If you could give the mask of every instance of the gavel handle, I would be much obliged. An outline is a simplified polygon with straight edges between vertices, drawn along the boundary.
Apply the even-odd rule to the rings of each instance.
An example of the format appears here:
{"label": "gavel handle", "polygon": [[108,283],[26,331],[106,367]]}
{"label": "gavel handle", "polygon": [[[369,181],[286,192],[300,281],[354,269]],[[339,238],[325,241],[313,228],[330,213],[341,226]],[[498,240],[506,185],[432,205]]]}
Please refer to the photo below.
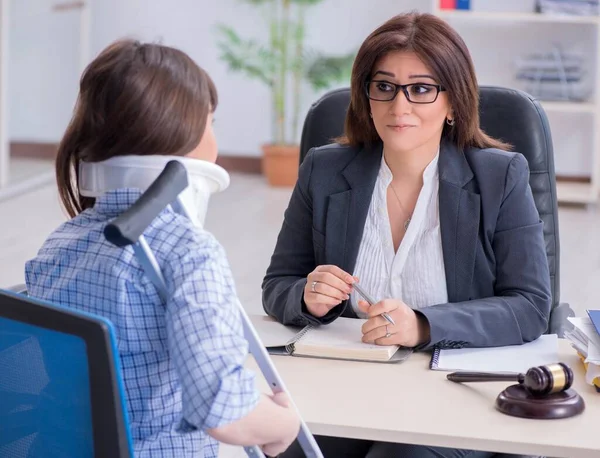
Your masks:
{"label": "gavel handle", "polygon": [[518,373],[506,374],[482,372],[472,372],[463,371],[459,372],[454,372],[447,375],[447,379],[453,382],[459,383],[464,382],[479,382],[502,381],[515,381],[522,382],[523,375]]}

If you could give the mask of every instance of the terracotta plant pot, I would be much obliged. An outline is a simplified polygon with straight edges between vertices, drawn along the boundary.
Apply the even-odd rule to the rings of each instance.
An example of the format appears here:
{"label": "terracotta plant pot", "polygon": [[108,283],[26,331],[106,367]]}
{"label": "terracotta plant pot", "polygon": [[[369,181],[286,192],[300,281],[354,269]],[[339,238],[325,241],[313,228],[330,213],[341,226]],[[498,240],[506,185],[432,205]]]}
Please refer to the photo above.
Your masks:
{"label": "terracotta plant pot", "polygon": [[299,145],[277,145],[269,144],[262,146],[263,152],[262,165],[263,173],[266,177],[270,186],[293,187],[297,181],[299,164]]}

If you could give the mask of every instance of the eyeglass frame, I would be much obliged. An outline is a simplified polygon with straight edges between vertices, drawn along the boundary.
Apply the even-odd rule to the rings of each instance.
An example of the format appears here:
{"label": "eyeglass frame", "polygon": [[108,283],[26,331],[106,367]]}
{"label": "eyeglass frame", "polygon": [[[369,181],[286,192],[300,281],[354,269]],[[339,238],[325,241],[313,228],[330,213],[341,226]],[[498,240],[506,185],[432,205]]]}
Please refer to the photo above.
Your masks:
{"label": "eyeglass frame", "polygon": [[[365,93],[368,99],[375,101],[384,102],[389,102],[394,101],[401,89],[409,103],[418,104],[430,104],[436,102],[440,92],[448,91],[444,86],[438,84],[426,83],[411,83],[403,85],[394,83],[386,80],[370,79],[365,82]],[[434,100],[430,102],[416,102],[411,100],[407,88],[414,85],[418,85],[432,87],[436,88],[437,91]],[[369,94],[369,85],[373,82],[380,82],[392,85],[395,87],[395,91],[393,97],[388,100],[373,99]]]}

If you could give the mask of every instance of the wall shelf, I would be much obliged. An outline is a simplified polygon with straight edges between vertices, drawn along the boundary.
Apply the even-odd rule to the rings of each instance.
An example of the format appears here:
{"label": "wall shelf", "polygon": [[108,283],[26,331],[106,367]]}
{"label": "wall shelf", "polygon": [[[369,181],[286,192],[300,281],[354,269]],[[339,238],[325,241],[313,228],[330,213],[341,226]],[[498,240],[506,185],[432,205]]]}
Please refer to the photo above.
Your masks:
{"label": "wall shelf", "polygon": [[599,22],[599,17],[585,16],[556,15],[552,14],[509,12],[482,12],[467,10],[452,10],[440,9],[436,7],[436,14],[445,19],[456,19],[474,21],[502,21],[513,22],[517,21],[521,22],[556,23],[579,24],[586,24],[597,25]]}
{"label": "wall shelf", "polygon": [[558,181],[556,185],[558,198],[560,202],[578,204],[588,204],[596,202],[598,193],[597,188],[590,183],[579,183]]}
{"label": "wall shelf", "polygon": [[[439,8],[440,0],[430,0],[433,13],[456,26],[460,34],[459,27],[470,24],[475,26],[482,25],[489,27],[494,22],[505,25],[529,23],[532,28],[539,24],[555,24],[553,31],[556,40],[560,37],[560,26],[567,25],[591,26],[595,28],[595,43],[591,46],[592,52],[591,59],[595,59],[594,66],[595,78],[593,82],[596,93],[594,100],[586,102],[554,101],[547,101],[539,100],[546,113],[565,113],[582,114],[593,116],[591,126],[600,126],[600,60],[600,16],[579,16],[544,14],[532,12],[491,12],[467,10],[455,10],[443,9]],[[569,203],[588,204],[597,203],[600,191],[600,128],[592,128],[588,135],[592,142],[589,176],[590,182],[557,182],[557,195],[559,202]]]}
{"label": "wall shelf", "polygon": [[582,103],[576,102],[548,101],[539,101],[546,112],[581,113],[586,113],[595,114],[598,108],[595,103],[581,102]]}

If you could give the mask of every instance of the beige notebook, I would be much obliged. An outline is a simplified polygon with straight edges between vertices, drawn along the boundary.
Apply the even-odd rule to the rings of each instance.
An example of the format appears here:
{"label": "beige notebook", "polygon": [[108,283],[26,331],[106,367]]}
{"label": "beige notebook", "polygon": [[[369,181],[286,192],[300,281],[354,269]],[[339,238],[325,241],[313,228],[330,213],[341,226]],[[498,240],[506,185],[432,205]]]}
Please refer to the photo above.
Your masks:
{"label": "beige notebook", "polygon": [[[297,356],[379,362],[399,362],[404,360],[412,353],[411,349],[394,346],[383,346],[363,343],[361,328],[366,320],[340,317],[330,324],[317,327],[309,326],[301,329],[285,327],[265,317],[259,324],[253,319],[256,328],[268,351],[273,354],[285,354]],[[281,340],[284,336],[288,337],[285,343]],[[274,336],[279,337],[279,341]]]}

